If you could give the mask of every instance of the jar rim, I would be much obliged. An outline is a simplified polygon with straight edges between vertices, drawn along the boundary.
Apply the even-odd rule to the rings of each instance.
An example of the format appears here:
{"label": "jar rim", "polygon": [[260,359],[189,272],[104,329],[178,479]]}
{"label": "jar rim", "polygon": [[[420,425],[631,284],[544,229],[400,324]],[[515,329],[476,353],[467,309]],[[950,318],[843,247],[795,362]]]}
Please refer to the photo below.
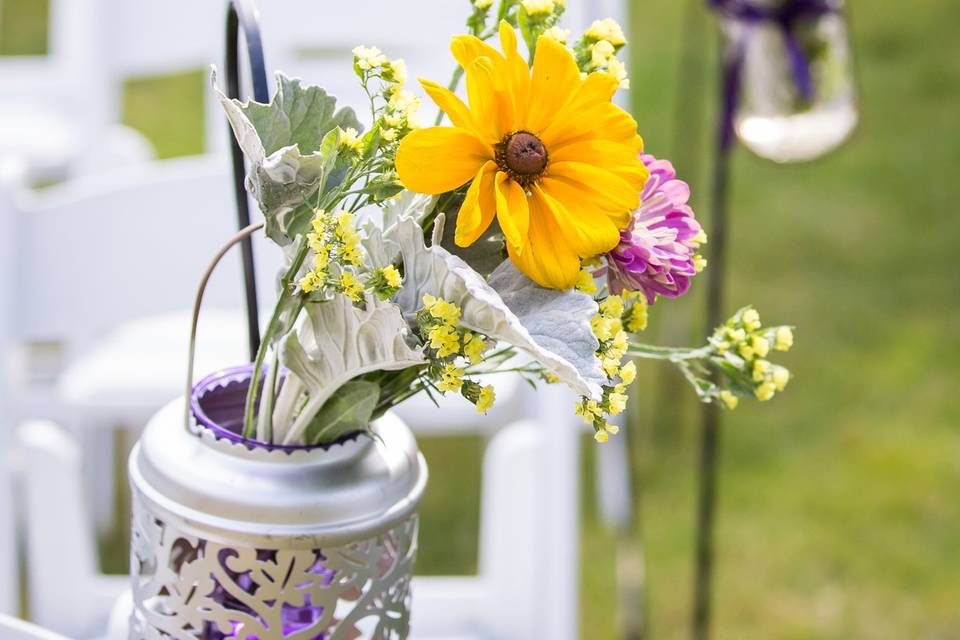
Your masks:
{"label": "jar rim", "polygon": [[[204,377],[193,386],[190,399],[190,411],[198,427],[206,429],[218,439],[222,439],[242,445],[251,450],[258,449],[269,451],[299,452],[325,450],[358,438],[360,431],[349,433],[327,443],[311,445],[287,445],[263,442],[254,438],[246,438],[237,430],[223,423],[223,417],[211,415],[214,408],[224,412],[237,408],[236,425],[242,425],[243,411],[245,405],[246,389],[253,372],[253,362],[242,365],[221,369],[213,372]],[[228,395],[227,400],[219,399],[223,404],[214,407],[209,407],[212,394]]]}

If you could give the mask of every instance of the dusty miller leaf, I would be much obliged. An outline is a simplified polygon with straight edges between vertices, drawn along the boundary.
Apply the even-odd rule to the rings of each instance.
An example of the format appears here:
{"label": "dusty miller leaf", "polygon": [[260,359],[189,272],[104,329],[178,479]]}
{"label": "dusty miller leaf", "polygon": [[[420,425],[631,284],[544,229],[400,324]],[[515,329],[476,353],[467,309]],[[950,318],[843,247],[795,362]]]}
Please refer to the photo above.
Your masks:
{"label": "dusty miller leaf", "polygon": [[306,305],[307,317],[298,330],[287,335],[283,342],[282,361],[289,371],[306,385],[309,391],[309,402],[284,439],[287,444],[300,440],[304,435],[307,425],[335,391],[357,376],[374,371],[403,369],[421,364],[425,361],[422,352],[407,345],[406,338],[409,331],[398,306],[369,295],[365,301],[365,308],[358,308],[345,296],[337,295],[328,301]]}
{"label": "dusty miller leaf", "polygon": [[595,355],[599,344],[590,327],[590,321],[597,312],[597,305],[591,297],[574,291],[565,292],[543,289],[518,272],[508,260],[495,271],[489,283],[461,259],[439,246],[426,247],[420,225],[406,218],[399,223],[397,237],[404,260],[404,287],[394,296],[405,316],[412,323],[425,293],[441,297],[460,306],[463,326],[514,346],[531,357],[579,394],[599,399],[602,393],[601,386],[607,380]]}
{"label": "dusty miller leaf", "polygon": [[266,234],[280,245],[288,244],[295,235],[291,228],[302,226],[303,219],[310,207],[308,201],[319,189],[333,187],[343,180],[344,162],[338,162],[337,128],[353,127],[359,131],[362,127],[351,108],[336,109],[336,99],[319,87],[301,85],[300,81],[277,73],[277,92],[269,104],[228,99],[216,86],[215,72],[211,81],[239,144],[250,163],[246,186],[259,204],[267,223]]}

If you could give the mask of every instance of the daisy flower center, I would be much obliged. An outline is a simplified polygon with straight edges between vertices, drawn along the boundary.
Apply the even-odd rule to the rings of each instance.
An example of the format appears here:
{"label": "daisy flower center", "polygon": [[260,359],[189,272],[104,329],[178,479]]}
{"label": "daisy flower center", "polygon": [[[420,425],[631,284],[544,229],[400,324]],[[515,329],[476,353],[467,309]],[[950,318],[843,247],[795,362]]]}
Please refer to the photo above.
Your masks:
{"label": "daisy flower center", "polygon": [[518,131],[507,135],[495,147],[495,159],[500,170],[506,173],[515,181],[525,188],[532,184],[542,175],[547,164],[548,158],[547,150],[541,140],[534,134],[524,131]]}

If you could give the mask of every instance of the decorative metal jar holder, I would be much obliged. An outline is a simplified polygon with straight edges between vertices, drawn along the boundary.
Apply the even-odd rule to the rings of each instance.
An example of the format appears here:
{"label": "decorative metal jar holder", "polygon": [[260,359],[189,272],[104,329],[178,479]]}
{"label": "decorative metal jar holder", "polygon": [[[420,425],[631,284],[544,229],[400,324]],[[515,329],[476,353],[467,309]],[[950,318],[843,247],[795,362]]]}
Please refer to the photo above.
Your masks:
{"label": "decorative metal jar holder", "polygon": [[[427,480],[427,469],[410,430],[396,417],[388,414],[371,425],[374,437],[356,434],[322,446],[281,446],[252,441],[241,437],[243,407],[253,365],[217,372],[193,385],[192,352],[186,398],[170,403],[151,420],[130,456],[129,473],[132,495],[131,577],[133,604],[129,637],[133,640],[171,638],[193,640],[330,640],[364,638],[379,640],[407,638],[409,627],[410,582],[416,551],[418,506]],[[243,0],[233,1],[228,12],[228,76],[231,95],[237,95],[237,29],[243,26],[251,58],[258,100],[268,100],[255,11]],[[252,349],[258,342],[252,256],[248,238],[263,224],[250,225],[243,188],[243,161],[234,156],[242,230],[215,257],[200,284],[194,311],[191,345],[192,351],[201,301],[209,274],[230,247],[245,242],[244,263]]]}

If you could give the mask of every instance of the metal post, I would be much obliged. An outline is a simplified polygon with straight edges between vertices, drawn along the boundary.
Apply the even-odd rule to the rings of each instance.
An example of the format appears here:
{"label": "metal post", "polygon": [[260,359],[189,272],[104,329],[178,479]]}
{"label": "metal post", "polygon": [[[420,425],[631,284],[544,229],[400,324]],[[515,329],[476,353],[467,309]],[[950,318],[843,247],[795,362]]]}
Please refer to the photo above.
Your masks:
{"label": "metal post", "polygon": [[[269,93],[259,23],[259,14],[251,0],[229,0],[226,24],[226,80],[228,97],[240,99],[240,82],[239,73],[240,63],[239,36],[242,28],[251,76],[251,84],[254,100],[263,103],[269,102]],[[241,243],[246,312],[248,328],[250,359],[254,360],[260,344],[258,308],[252,240],[247,236]],[[237,206],[238,228],[243,229],[250,225],[249,202],[244,184],[246,171],[242,151],[232,132],[230,135],[235,197]]]}
{"label": "metal post", "polygon": [[[707,640],[710,636],[714,549],[714,529],[718,479],[718,462],[721,431],[720,408],[715,402],[702,406],[699,459],[694,598],[692,621],[692,636],[694,640]],[[724,303],[724,280],[728,230],[729,174],[732,140],[724,123],[731,105],[725,89],[728,85],[729,66],[725,59],[724,45],[721,40],[719,55],[721,90],[724,100],[718,115],[720,122],[713,163],[710,234],[707,276],[706,330],[710,331],[721,323]]]}

